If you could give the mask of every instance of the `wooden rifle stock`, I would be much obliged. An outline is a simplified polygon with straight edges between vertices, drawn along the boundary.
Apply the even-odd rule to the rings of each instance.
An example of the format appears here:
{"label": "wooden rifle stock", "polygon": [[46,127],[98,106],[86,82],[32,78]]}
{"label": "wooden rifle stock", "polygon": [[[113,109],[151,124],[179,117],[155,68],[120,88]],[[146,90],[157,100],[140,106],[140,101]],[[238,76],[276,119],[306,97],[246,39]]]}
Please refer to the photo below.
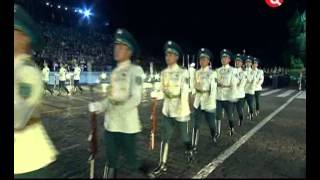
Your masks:
{"label": "wooden rifle stock", "polygon": [[157,100],[156,98],[152,98],[151,116],[151,130],[149,146],[149,150],[153,150],[155,146],[155,140],[157,125]]}

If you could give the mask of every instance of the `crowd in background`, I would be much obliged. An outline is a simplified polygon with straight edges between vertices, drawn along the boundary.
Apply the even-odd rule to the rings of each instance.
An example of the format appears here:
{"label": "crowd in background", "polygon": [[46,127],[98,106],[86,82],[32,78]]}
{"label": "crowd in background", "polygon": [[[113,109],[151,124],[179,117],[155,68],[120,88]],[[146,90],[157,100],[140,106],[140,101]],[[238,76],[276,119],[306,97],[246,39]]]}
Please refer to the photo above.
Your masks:
{"label": "crowd in background", "polygon": [[54,64],[58,64],[62,63],[67,64],[71,66],[75,61],[81,64],[84,69],[87,70],[87,63],[90,62],[92,63],[93,69],[98,71],[105,70],[106,64],[112,62],[112,44],[113,38],[110,34],[106,34],[98,33],[89,29],[81,28],[74,28],[59,26],[47,23],[41,23],[40,25],[42,36],[44,39],[44,47],[41,51],[34,54],[35,60],[41,64],[45,61],[48,63],[51,70],[53,69]]}

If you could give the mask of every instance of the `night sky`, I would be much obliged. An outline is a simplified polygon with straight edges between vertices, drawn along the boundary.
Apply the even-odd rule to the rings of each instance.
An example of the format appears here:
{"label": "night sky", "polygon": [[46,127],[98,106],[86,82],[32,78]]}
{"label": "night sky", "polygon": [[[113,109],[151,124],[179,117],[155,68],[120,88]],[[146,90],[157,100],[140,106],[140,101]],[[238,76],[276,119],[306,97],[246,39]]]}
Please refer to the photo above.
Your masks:
{"label": "night sky", "polygon": [[125,28],[133,34],[139,43],[142,52],[141,59],[151,56],[163,61],[164,55],[162,50],[164,43],[168,40],[176,41],[182,48],[185,54],[196,54],[199,49],[203,47],[209,48],[213,52],[214,56],[213,64],[216,66],[220,65],[219,54],[220,50],[224,48],[229,48],[234,53],[241,53],[243,49],[246,49],[246,53],[254,56],[260,58],[263,66],[283,65],[280,56],[282,51],[286,49],[286,44],[289,37],[287,23],[291,18],[297,9],[301,10],[305,9],[305,0],[284,0],[284,4],[278,8],[273,9],[267,6],[264,0],[55,0],[56,3],[60,3],[75,7],[87,7],[92,6],[95,14],[94,21],[109,22],[110,26],[104,27],[114,32],[116,28]]}
{"label": "night sky", "polygon": [[104,5],[99,7],[105,9],[101,11],[110,20],[111,28],[124,27],[134,34],[140,45],[142,50],[142,54],[150,54],[163,59],[163,53],[162,49],[163,45],[167,40],[171,40],[175,41],[181,45],[184,53],[195,54],[202,47],[206,47],[213,51],[217,64],[219,65],[218,57],[219,51],[223,48],[229,48],[235,53],[241,52],[245,48],[247,53],[260,58],[265,65],[283,64],[279,58],[279,56],[286,47],[286,43],[288,39],[288,34],[287,21],[290,19],[297,8],[304,9],[305,2],[297,0],[287,0],[281,7],[274,9],[269,8],[263,0],[203,0],[186,1],[178,0],[118,0],[96,1]]}

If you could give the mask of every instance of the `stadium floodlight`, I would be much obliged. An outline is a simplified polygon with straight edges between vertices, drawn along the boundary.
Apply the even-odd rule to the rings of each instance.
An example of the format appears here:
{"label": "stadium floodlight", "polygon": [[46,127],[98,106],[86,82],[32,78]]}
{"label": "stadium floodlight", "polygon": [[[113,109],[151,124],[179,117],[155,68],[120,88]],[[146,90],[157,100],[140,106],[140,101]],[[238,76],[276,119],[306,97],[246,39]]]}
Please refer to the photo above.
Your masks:
{"label": "stadium floodlight", "polygon": [[60,9],[62,7],[59,5],[56,7]]}
{"label": "stadium floodlight", "polygon": [[83,12],[80,8],[78,11],[81,15]]}
{"label": "stadium floodlight", "polygon": [[46,2],[46,5],[49,6],[51,4],[48,2]]}
{"label": "stadium floodlight", "polygon": [[68,9],[68,7],[65,7],[66,12]]}
{"label": "stadium floodlight", "polygon": [[52,3],[50,6],[51,7],[53,7]]}
{"label": "stadium floodlight", "polygon": [[84,17],[88,17],[92,15],[93,14],[89,11],[91,10],[85,9],[84,12]]}
{"label": "stadium floodlight", "polygon": [[77,8],[76,10],[75,8],[74,12],[78,12]]}

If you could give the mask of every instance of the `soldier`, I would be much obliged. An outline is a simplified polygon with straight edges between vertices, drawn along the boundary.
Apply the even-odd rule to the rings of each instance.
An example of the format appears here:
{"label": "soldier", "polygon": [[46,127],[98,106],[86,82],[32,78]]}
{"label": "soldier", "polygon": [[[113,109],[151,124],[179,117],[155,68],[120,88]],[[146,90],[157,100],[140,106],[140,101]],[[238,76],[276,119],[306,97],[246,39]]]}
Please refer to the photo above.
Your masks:
{"label": "soldier", "polygon": [[53,90],[51,88],[50,89],[48,84],[49,80],[49,76],[50,70],[48,67],[48,65],[45,61],[44,64],[44,68],[42,70],[42,76],[45,90],[48,90],[51,94],[52,96],[53,94]]}
{"label": "soldier", "polygon": [[143,82],[142,77],[144,73],[142,68],[140,66],[132,64],[131,59],[137,56],[138,52],[138,44],[132,35],[124,29],[118,29],[115,34],[114,58],[117,62],[117,67],[112,72],[110,85],[108,89],[107,96],[104,100],[92,103],[89,104],[89,112],[96,112],[100,113],[105,112],[104,129],[105,127],[104,137],[106,148],[106,156],[107,160],[104,174],[104,178],[116,178],[117,170],[119,167],[119,158],[120,152],[123,152],[127,160],[130,167],[134,170],[139,170],[146,174],[146,166],[137,159],[136,152],[136,137],[141,131],[141,124],[138,113],[138,106],[141,101],[143,90]]}
{"label": "soldier", "polygon": [[73,77],[74,81],[74,92],[76,92],[76,88],[78,87],[82,95],[83,90],[80,85],[79,83],[80,79],[80,76],[81,70],[78,64],[76,63],[75,62],[74,74],[73,72],[74,78]]}
{"label": "soldier", "polygon": [[37,107],[41,102],[43,90],[43,84],[40,70],[36,66],[31,57],[31,51],[42,47],[40,34],[36,25],[28,14],[18,5],[14,5],[14,178],[29,178],[33,179],[38,178],[52,178],[53,175],[49,168],[56,159],[57,152],[46,132],[46,131],[37,112]]}
{"label": "soldier", "polygon": [[258,69],[259,61],[259,59],[258,58],[254,58],[252,68],[253,73],[254,71],[255,79],[254,77],[255,81],[255,100],[256,108],[255,115],[258,116],[260,111],[260,103],[259,99],[262,89],[262,85],[264,81],[264,72],[260,69]]}
{"label": "soldier", "polygon": [[247,76],[247,82],[245,85],[245,98],[249,108],[248,118],[249,120],[253,120],[254,110],[253,104],[254,100],[255,89],[254,82],[255,81],[254,77],[255,77],[251,67],[252,65],[252,58],[251,56],[247,56],[245,62],[246,65],[245,72]]}
{"label": "soldier", "polygon": [[229,65],[232,55],[231,51],[227,50],[228,49],[223,49],[220,53],[220,55],[222,66],[216,70],[217,72],[217,98],[216,96],[217,102],[217,126],[216,124],[217,130],[217,139],[220,135],[221,121],[222,117],[222,113],[223,109],[224,109],[228,119],[229,123],[229,134],[231,137],[234,133],[233,107],[233,102],[235,102],[235,93],[237,81],[236,76],[235,77],[236,72],[234,68]]}
{"label": "soldier", "polygon": [[216,93],[217,89],[216,78],[216,72],[212,71],[209,67],[209,63],[212,58],[212,54],[210,50],[203,48],[199,50],[199,51],[197,56],[200,62],[201,69],[197,70],[195,74],[194,86],[196,91],[195,98],[193,106],[195,108],[193,125],[192,138],[193,149],[196,154],[197,151],[197,147],[199,135],[199,130],[201,123],[201,116],[203,115],[208,124],[213,142],[216,143],[215,117],[216,109]]}
{"label": "soldier", "polygon": [[237,102],[235,102],[234,107],[237,111],[239,117],[238,126],[241,126],[244,118],[244,107],[245,95],[245,91],[244,89],[247,82],[247,76],[245,71],[243,71],[242,67],[243,61],[243,57],[241,54],[237,54],[235,58],[236,68],[236,77],[238,78],[237,91]]}
{"label": "soldier", "polygon": [[61,88],[69,94],[69,92],[67,88],[65,86],[66,76],[67,70],[64,68],[67,66],[61,63],[60,65],[59,74],[59,92],[58,96],[62,95],[61,94]]}
{"label": "soldier", "polygon": [[182,56],[182,52],[178,44],[172,41],[167,41],[164,47],[165,55],[165,59],[168,67],[161,72],[160,83],[160,90],[158,93],[155,91],[151,93],[151,97],[155,98],[160,99],[159,97],[164,97],[162,112],[164,116],[162,120],[162,139],[160,153],[160,158],[158,167],[154,169],[150,176],[154,177],[158,176],[167,171],[167,158],[168,154],[169,142],[173,134],[175,127],[178,127],[181,135],[181,137],[186,149],[185,153],[187,157],[187,161],[191,163],[193,155],[192,146],[189,135],[187,131],[187,123],[190,119],[189,96],[189,88],[188,71],[180,67],[177,63],[178,59]]}

